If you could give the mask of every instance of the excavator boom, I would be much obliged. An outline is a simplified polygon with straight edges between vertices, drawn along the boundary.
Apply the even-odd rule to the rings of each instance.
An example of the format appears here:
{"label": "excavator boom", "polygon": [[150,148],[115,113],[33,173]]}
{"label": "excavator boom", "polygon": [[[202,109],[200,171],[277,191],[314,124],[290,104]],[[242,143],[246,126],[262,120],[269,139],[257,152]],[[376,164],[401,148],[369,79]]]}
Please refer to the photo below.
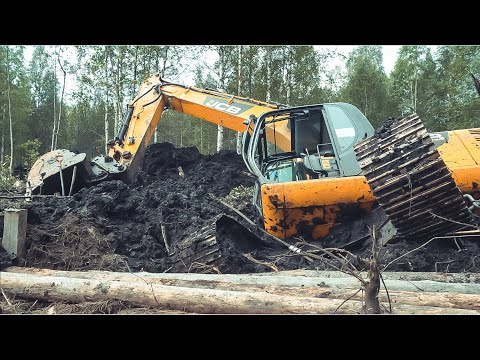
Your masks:
{"label": "excavator boom", "polygon": [[[108,155],[98,156],[91,161],[85,160],[85,154],[76,154],[64,149],[59,149],[45,154],[37,160],[30,171],[27,179],[28,187],[32,193],[52,194],[56,192],[60,193],[61,182],[72,184],[72,179],[80,183],[71,185],[76,189],[107,179],[121,179],[127,181],[131,181],[138,170],[147,147],[164,110],[169,109],[191,115],[236,131],[242,132],[246,130],[249,121],[267,112],[278,109],[282,106],[205,89],[201,89],[168,82],[155,75],[143,82],[139,91],[139,95],[128,107],[128,114],[116,137],[108,142]],[[290,147],[290,131],[287,123],[276,125],[275,136],[269,128],[268,133],[269,139],[274,137],[281,147],[288,151]],[[79,174],[74,179],[71,168],[75,166],[79,169]],[[68,159],[60,163],[56,160],[61,157]]]}

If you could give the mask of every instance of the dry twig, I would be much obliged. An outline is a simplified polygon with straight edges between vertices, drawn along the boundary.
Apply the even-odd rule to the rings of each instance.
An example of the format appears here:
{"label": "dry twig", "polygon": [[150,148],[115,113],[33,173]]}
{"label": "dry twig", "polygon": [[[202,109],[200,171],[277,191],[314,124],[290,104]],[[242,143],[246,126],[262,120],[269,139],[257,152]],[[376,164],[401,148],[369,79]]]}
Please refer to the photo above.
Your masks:
{"label": "dry twig", "polygon": [[244,257],[253,262],[257,264],[259,264],[268,267],[274,271],[274,272],[278,272],[279,270],[275,265],[274,263],[268,262],[264,262],[254,258],[251,254],[252,253],[248,253],[246,254],[242,254]]}
{"label": "dry twig", "polygon": [[5,293],[3,289],[4,288],[0,288],[1,292],[7,303],[10,307],[13,307],[13,305]]}
{"label": "dry twig", "polygon": [[166,235],[166,232],[165,225],[162,224],[161,227],[161,231],[163,242],[164,242],[166,251],[168,256],[174,255],[170,253],[170,249],[168,243]]}
{"label": "dry twig", "polygon": [[361,291],[362,291],[362,288],[361,288],[357,290],[354,294],[350,296],[339,305],[334,312],[334,314],[347,302],[355,296]]}

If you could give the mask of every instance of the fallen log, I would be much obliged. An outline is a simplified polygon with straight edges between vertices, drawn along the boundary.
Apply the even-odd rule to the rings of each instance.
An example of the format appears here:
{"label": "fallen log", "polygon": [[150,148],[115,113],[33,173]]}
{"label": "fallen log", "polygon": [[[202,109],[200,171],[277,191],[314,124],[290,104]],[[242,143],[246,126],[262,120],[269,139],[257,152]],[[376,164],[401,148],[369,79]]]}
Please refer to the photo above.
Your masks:
{"label": "fallen log", "polygon": [[[333,313],[342,302],[341,300],[302,298],[287,296],[207,289],[176,287],[138,282],[116,281],[109,281],[49,276],[43,276],[5,272],[0,274],[0,282],[3,289],[18,297],[48,301],[65,301],[77,303],[87,301],[104,301],[108,299],[116,299],[129,302],[135,305],[153,307],[197,313],[256,314],[302,314]],[[361,304],[358,300],[344,304],[341,312],[360,312]],[[439,309],[434,309],[436,314]]]}
{"label": "fallen log", "polygon": [[[287,296],[239,291],[230,291],[169,286],[141,282],[109,281],[49,276],[43,276],[5,272],[0,275],[0,284],[3,289],[18,297],[48,301],[64,301],[77,303],[87,301],[104,301],[110,299],[115,299],[129,302],[136,305],[191,312],[195,313],[256,314],[332,314],[338,309],[337,313],[361,313],[362,301],[352,301],[344,302],[344,300]],[[480,314],[477,310],[454,309],[445,309],[438,307],[419,306],[396,304],[394,308],[395,313],[402,314]]]}
{"label": "fallen log", "polygon": [[[480,283],[480,273],[446,273],[424,272],[383,272],[382,275],[385,280],[401,280],[416,281],[427,280],[452,283]],[[351,276],[339,271],[327,271],[305,270],[300,269],[298,270],[287,270],[281,271],[281,274],[285,276],[299,277],[336,278],[343,278]],[[276,276],[277,272],[269,272],[267,273],[258,273],[257,276]],[[367,273],[361,272],[361,276],[365,277]]]}
{"label": "fallen log", "polygon": [[[294,299],[301,303],[303,298],[320,299],[330,299],[342,301],[351,297],[357,302],[362,301],[362,293],[355,295],[359,288],[294,287],[286,286],[239,284],[217,281],[200,281],[196,280],[190,281],[184,280],[175,282],[169,281],[170,288],[179,289],[185,288],[210,289],[221,291],[234,296],[234,292],[241,295],[249,294],[266,301],[273,301],[268,297],[272,295]],[[395,312],[402,311],[408,311],[405,313],[416,313],[414,308],[401,308],[410,305],[417,307],[423,311],[431,311],[425,307],[439,307],[441,313],[448,313],[447,308],[458,309],[480,310],[480,295],[457,294],[447,293],[430,293],[395,291],[390,291],[390,298],[393,304]],[[160,274],[139,273],[135,274],[127,273],[116,273],[99,271],[81,272],[58,271],[45,269],[37,269],[15,268],[8,268],[10,274],[13,270],[24,271],[15,275],[27,275],[25,271],[32,273],[43,274],[40,278],[51,279],[51,283],[55,283],[52,279],[77,280],[94,280],[98,282],[139,284],[140,288],[147,286],[161,286],[161,290],[167,291],[168,286],[163,285],[165,279],[152,277],[155,275],[166,275]],[[380,300],[388,308],[388,299],[383,290],[380,294]],[[302,313],[306,308],[299,308],[292,313]],[[0,273],[0,282],[2,286],[5,276]],[[290,313],[288,309],[282,309],[279,313]],[[360,311],[361,305],[357,305],[356,313]],[[268,313],[278,313],[275,311],[270,309]],[[145,275],[153,275],[147,280]],[[219,276],[209,275],[211,279]],[[63,299],[61,300],[75,301],[71,299]],[[188,292],[184,296],[191,296]],[[188,274],[176,274],[180,275],[190,275]],[[146,306],[155,306],[155,304]]]}
{"label": "fallen log", "polygon": [[[131,273],[115,273],[102,271],[75,272],[44,269],[10,267],[3,270],[9,272],[55,276],[83,278],[89,278],[128,281],[135,281],[141,278],[149,282],[153,281],[158,284],[177,286],[185,286],[194,281],[202,283],[222,282],[239,285],[274,286],[306,287],[325,287],[335,289],[344,289],[359,288],[360,284],[358,280],[346,274],[338,272],[345,277],[336,277],[335,272],[328,272],[327,277],[293,276],[285,276],[280,272],[276,272],[277,275],[268,276],[252,274],[207,274],[185,273],[149,273],[145,272]],[[385,272],[384,278],[388,291],[427,292],[441,292],[465,294],[480,294],[480,284],[474,283],[455,283],[426,280],[398,280],[389,278],[395,276]],[[438,274],[432,274],[434,278]]]}

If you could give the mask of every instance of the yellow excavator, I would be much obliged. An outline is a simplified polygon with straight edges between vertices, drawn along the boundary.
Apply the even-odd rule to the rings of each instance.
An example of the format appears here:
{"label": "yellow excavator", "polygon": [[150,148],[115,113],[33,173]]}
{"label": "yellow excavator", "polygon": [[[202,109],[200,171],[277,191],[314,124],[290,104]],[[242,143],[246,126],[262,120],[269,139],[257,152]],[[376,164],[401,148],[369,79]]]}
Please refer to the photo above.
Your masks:
{"label": "yellow excavator", "polygon": [[[455,231],[466,231],[472,222],[472,215],[480,206],[480,128],[433,133],[427,132],[418,116],[414,115],[401,119],[391,119],[376,131],[357,107],[346,103],[332,103],[293,107],[289,107],[165,81],[156,74],[142,83],[137,97],[129,106],[128,115],[115,139],[108,142],[108,155],[99,156],[88,162],[85,154],[77,154],[64,149],[56,150],[41,156],[32,167],[27,178],[29,194],[52,194],[62,189],[62,195],[71,194],[81,188],[108,179],[121,179],[129,182],[138,170],[157,124],[166,109],[184,113],[243,133],[242,156],[249,171],[256,176],[253,202],[258,210],[265,230],[276,238],[287,239],[300,236],[315,240],[327,237],[335,229],[337,235],[345,232],[342,224],[370,217],[371,223],[358,224],[352,227],[393,225],[384,229],[383,235],[387,240],[393,236],[407,239],[438,236]],[[375,209],[380,209],[381,215],[375,215]]]}

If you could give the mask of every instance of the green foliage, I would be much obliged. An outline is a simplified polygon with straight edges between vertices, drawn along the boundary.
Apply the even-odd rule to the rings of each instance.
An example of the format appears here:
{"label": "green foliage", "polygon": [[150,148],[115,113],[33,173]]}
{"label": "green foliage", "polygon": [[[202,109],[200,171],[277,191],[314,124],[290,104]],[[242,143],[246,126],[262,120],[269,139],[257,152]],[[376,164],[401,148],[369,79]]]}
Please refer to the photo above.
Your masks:
{"label": "green foliage", "polygon": [[10,161],[10,156],[6,155],[4,161],[0,163],[0,187],[3,188],[11,188],[14,184],[16,180],[10,171],[9,165]]}
{"label": "green foliage", "polygon": [[341,100],[345,102],[350,103],[358,107],[376,128],[388,115],[388,96],[387,77],[383,68],[383,58],[380,46],[360,46],[351,53],[347,60],[347,81],[341,92]]}
{"label": "green foliage", "polygon": [[31,168],[31,167],[40,155],[39,150],[41,146],[40,140],[36,139],[32,139],[34,140],[29,140],[19,146],[19,152],[22,160],[22,164],[26,166],[27,168]]}
{"label": "green foliage", "polygon": [[[205,46],[154,45],[148,46],[82,46],[73,47],[61,46],[34,46],[30,63],[25,63],[25,46],[9,46],[9,65],[6,59],[7,46],[0,46],[0,112],[1,132],[0,153],[4,161],[10,150],[6,68],[10,68],[10,90],[14,145],[14,164],[24,163],[29,166],[37,155],[50,150],[54,117],[57,121],[63,77],[58,65],[57,52],[68,74],[67,80],[72,84],[62,107],[62,120],[59,131],[58,147],[86,152],[89,158],[105,152],[105,141],[114,137],[126,114],[126,103],[136,97],[140,83],[151,74],[158,73],[166,79],[180,82],[193,77],[197,87],[220,89],[232,94],[238,93],[238,47],[233,45]],[[343,101],[356,105],[376,127],[387,117],[406,115],[415,111],[421,116],[430,131],[479,127],[480,99],[473,86],[470,73],[480,76],[480,46],[440,46],[434,56],[428,46],[401,46],[393,72],[387,77],[383,67],[382,47],[378,46],[357,46],[346,59],[335,50],[304,45],[251,46],[242,45],[241,82],[239,95],[260,100],[266,100],[268,91],[271,101],[296,105]],[[171,111],[166,111],[158,126],[158,141],[169,141],[178,146],[197,146],[202,153],[215,153],[217,137],[217,125]],[[234,150],[236,145],[236,132],[225,129],[223,148]],[[105,135],[105,117],[109,133]]]}
{"label": "green foliage", "polygon": [[[24,46],[9,46],[8,65],[6,54],[7,50],[7,46],[0,46],[0,120],[1,126],[0,131],[3,142],[0,146],[5,152],[10,148],[9,125],[9,118],[7,92],[8,87],[7,78],[7,64],[9,69],[10,85],[10,95],[13,135],[14,133],[14,146],[20,142],[22,142],[29,138],[29,126],[28,119],[31,113],[30,100],[30,89],[28,76],[24,64]],[[18,162],[18,157],[14,148],[14,163]]]}

